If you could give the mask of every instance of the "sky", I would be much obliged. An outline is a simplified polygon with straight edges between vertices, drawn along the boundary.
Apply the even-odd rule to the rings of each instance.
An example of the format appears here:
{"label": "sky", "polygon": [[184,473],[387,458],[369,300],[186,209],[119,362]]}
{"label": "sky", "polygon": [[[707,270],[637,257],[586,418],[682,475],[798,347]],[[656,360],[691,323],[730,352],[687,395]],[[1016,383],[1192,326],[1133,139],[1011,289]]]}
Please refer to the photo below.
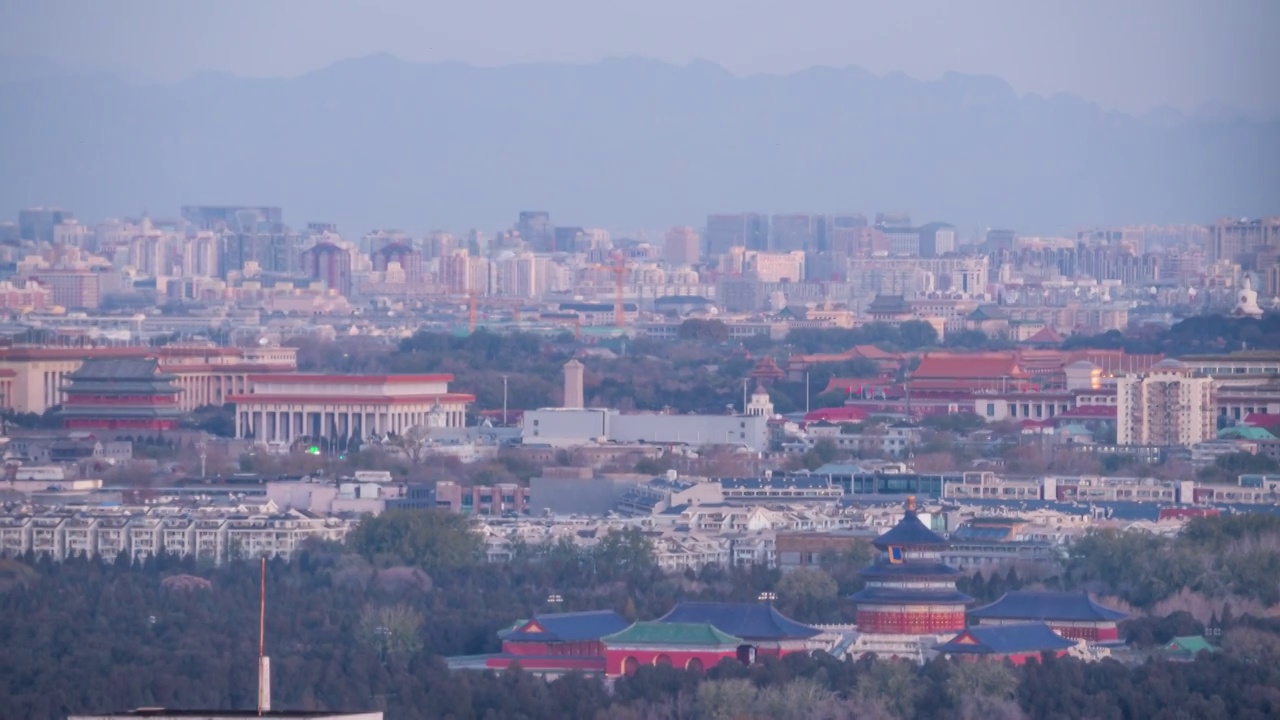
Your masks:
{"label": "sky", "polygon": [[1280,0],[912,0],[908,2],[849,0],[649,0],[625,3],[618,0],[83,0],[0,0],[0,57],[0,63],[44,57],[75,71],[110,71],[141,82],[175,82],[205,69],[255,77],[297,76],[347,58],[383,52],[420,62],[459,61],[480,66],[539,62],[591,62],[610,56],[643,56],[679,63],[707,59],[738,73],[786,73],[818,65],[859,66],[878,74],[896,71],[931,80],[947,72],[996,75],[1022,93],[1072,93],[1114,109],[1140,114],[1165,105],[1190,113],[1204,106],[1236,108],[1256,117],[1280,118]]}

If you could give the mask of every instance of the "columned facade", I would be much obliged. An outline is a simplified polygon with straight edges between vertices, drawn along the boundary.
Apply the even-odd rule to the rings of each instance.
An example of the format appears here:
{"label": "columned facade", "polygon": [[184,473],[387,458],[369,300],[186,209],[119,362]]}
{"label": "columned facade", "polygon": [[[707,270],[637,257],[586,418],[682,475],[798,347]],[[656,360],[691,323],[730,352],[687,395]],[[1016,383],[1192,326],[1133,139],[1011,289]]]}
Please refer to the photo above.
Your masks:
{"label": "columned facade", "polygon": [[291,443],[306,438],[312,440],[365,439],[402,434],[416,427],[436,426],[438,417],[443,427],[465,427],[467,404],[474,401],[473,395],[448,392],[451,375],[342,376],[338,375],[280,374],[263,376],[250,376],[248,392],[232,394],[228,399],[235,404],[236,437],[253,439],[263,443]]}

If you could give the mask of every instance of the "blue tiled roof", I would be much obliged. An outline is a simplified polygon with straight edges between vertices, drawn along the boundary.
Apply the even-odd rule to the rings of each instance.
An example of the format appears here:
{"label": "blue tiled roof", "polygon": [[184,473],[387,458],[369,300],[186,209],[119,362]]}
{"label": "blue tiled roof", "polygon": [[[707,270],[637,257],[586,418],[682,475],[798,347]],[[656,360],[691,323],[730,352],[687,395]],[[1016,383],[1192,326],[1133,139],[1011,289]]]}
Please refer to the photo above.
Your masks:
{"label": "blue tiled roof", "polygon": [[771,604],[754,603],[683,602],[677,604],[672,610],[657,621],[666,623],[708,623],[724,633],[745,639],[762,640],[804,639],[817,635],[820,631],[790,619],[776,610]]}
{"label": "blue tiled roof", "polygon": [[994,603],[972,610],[970,616],[979,619],[1011,619],[1077,621],[1116,621],[1126,618],[1128,614],[1098,605],[1084,593],[1073,593],[1030,591],[1009,591]]}
{"label": "blue tiled roof", "polygon": [[865,578],[891,577],[895,578],[910,577],[949,577],[961,575],[960,571],[944,563],[938,562],[918,562],[909,561],[901,563],[878,562],[860,571],[859,575]]}
{"label": "blue tiled roof", "polygon": [[973,598],[956,590],[912,590],[896,588],[888,588],[868,587],[848,597],[856,603],[956,603],[967,604],[973,602]]}
{"label": "blue tiled roof", "polygon": [[1074,646],[1073,642],[1060,636],[1044,623],[991,626],[977,626],[968,628],[951,640],[935,647],[940,653],[965,654],[1002,655],[1064,650]]}
{"label": "blue tiled roof", "polygon": [[913,510],[906,510],[903,520],[874,541],[873,545],[883,550],[891,546],[917,547],[924,546],[947,546],[947,541],[924,525],[917,515]]}
{"label": "blue tiled roof", "polygon": [[543,630],[543,632],[524,632],[517,628],[501,637],[504,641],[525,642],[568,642],[594,640],[625,629],[630,624],[615,612],[610,610],[535,615],[533,619]]}

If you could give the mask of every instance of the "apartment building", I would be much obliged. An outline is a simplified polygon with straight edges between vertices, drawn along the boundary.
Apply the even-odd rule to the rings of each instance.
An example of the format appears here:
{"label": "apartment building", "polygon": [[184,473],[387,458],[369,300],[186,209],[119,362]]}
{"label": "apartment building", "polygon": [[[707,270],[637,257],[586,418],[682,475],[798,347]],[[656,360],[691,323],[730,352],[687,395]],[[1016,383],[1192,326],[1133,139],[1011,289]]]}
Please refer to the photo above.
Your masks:
{"label": "apartment building", "polygon": [[123,553],[135,560],[142,560],[162,552],[196,557],[218,564],[240,557],[277,557],[288,559],[310,538],[341,541],[353,525],[353,521],[337,518],[321,518],[297,511],[268,515],[227,514],[133,515],[47,511],[0,515],[0,554],[13,556],[31,552],[58,560],[79,555],[94,557],[113,558]]}
{"label": "apartment building", "polygon": [[1117,441],[1118,445],[1171,446],[1189,446],[1216,437],[1216,429],[1214,380],[1195,371],[1193,367],[1173,359],[1166,359],[1155,364],[1146,372],[1117,377]]}

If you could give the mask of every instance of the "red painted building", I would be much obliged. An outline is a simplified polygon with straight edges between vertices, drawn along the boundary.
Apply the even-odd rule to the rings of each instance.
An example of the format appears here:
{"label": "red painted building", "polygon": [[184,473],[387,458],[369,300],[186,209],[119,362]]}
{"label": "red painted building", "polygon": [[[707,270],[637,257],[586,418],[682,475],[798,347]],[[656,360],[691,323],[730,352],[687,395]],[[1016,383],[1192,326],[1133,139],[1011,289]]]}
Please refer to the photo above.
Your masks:
{"label": "red painted building", "polygon": [[85,361],[79,369],[68,376],[69,384],[64,388],[65,398],[58,413],[66,430],[162,431],[175,429],[182,414],[178,402],[179,388],[172,382],[176,376],[160,372],[158,359],[153,358],[92,358]]}
{"label": "red painted building", "polygon": [[[548,677],[575,671],[612,677],[629,674],[644,666],[669,666],[701,672],[728,658],[752,665],[761,654],[777,656],[809,650],[809,641],[820,632],[788,618],[766,603],[681,603],[659,620],[629,624],[612,610],[536,615],[531,619],[518,621],[512,628],[499,634],[502,640],[502,653],[448,658],[451,669],[501,670],[516,664],[526,671]],[[726,632],[725,627],[738,628],[742,634]]]}
{"label": "red painted building", "polygon": [[693,602],[681,602],[657,621],[661,623],[709,624],[725,634],[739,638],[753,650],[750,654],[767,655],[779,657],[795,652],[806,652],[812,649],[811,642],[821,631],[792,620],[767,603]]}
{"label": "red painted building", "polygon": [[605,648],[605,673],[608,678],[633,674],[642,666],[666,666],[701,672],[726,659],[737,659],[747,664],[755,661],[754,648],[741,639],[727,634],[706,623],[637,622],[620,632],[601,638]]}
{"label": "red painted building", "polygon": [[1022,591],[1010,591],[993,603],[973,610],[968,614],[982,626],[1019,625],[1029,623],[1045,623],[1063,638],[1100,643],[1119,643],[1118,621],[1125,619],[1128,614],[1097,604],[1085,593]]}
{"label": "red painted building", "polygon": [[881,554],[877,561],[859,574],[866,580],[866,587],[850,597],[857,605],[857,626],[861,633],[919,636],[960,631],[966,626],[965,607],[974,600],[954,587],[960,571],[942,562],[941,553],[948,545],[947,541],[924,525],[915,512],[914,498],[910,498],[902,521],[872,542]]}

